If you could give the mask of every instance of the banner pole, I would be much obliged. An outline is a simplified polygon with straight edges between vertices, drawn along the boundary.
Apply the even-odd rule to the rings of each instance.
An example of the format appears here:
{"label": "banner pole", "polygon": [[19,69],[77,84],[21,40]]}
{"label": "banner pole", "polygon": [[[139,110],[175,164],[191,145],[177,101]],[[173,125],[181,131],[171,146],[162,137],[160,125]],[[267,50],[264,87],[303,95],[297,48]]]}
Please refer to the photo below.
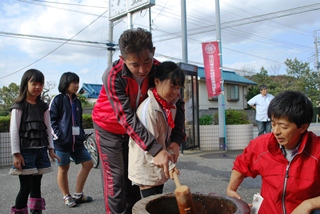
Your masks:
{"label": "banner pole", "polygon": [[219,125],[219,150],[227,150],[226,131],[225,110],[225,106],[224,85],[223,72],[222,53],[221,36],[220,15],[220,11],[219,0],[215,0],[216,20],[216,35],[218,43],[220,58],[220,65],[221,81],[220,86],[221,84],[221,92],[218,97],[218,105]]}

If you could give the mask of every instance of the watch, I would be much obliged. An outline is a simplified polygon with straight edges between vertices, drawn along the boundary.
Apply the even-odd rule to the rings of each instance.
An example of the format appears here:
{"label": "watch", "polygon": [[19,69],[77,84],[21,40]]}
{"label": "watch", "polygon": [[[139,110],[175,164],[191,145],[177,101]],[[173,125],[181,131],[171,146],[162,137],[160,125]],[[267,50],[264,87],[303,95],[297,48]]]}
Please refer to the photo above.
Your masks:
{"label": "watch", "polygon": [[119,18],[125,15],[127,11],[126,5],[126,1],[128,0],[109,0],[109,20],[114,20]]}

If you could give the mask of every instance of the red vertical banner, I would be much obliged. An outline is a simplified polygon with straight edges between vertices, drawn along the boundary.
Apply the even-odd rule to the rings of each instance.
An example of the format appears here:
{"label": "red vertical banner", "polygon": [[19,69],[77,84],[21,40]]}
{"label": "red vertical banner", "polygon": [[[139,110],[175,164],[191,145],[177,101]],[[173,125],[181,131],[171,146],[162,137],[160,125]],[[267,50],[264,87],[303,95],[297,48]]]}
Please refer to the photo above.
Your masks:
{"label": "red vertical banner", "polygon": [[221,86],[220,84],[221,80],[220,63],[219,48],[217,40],[212,42],[210,42],[202,43],[202,48],[204,64],[204,71],[206,80],[206,84],[208,93],[208,97],[212,97],[217,96],[221,93]]}

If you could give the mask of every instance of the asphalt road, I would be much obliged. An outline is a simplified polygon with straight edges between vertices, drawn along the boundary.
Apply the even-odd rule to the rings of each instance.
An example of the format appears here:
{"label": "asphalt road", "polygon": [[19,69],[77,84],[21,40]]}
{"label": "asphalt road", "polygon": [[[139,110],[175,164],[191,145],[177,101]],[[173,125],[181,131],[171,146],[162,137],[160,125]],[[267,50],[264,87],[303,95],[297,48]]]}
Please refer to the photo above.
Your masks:
{"label": "asphalt road", "polygon": [[[241,153],[241,150],[231,151],[218,151],[202,152],[198,150],[185,150],[182,156],[180,155],[177,165],[181,173],[179,178],[181,183],[188,186],[192,193],[200,193],[204,194],[211,193],[215,193],[225,197],[225,192],[229,179],[234,159],[237,155]],[[92,169],[87,180],[84,193],[93,197],[94,201],[90,203],[80,205],[74,208],[69,208],[63,203],[62,196],[56,181],[57,167],[52,163],[54,171],[43,176],[42,185],[42,194],[46,201],[46,209],[43,213],[50,214],[76,214],[80,213],[87,214],[101,214],[105,213],[101,181],[100,169]],[[14,205],[14,201],[19,189],[19,182],[18,177],[9,175],[9,166],[7,167],[0,167],[0,214],[10,213],[10,208]],[[246,178],[240,186],[238,191],[246,203],[251,203],[253,195],[258,192],[261,184],[261,178],[257,177],[256,179]],[[73,192],[75,185],[75,180],[79,167],[72,163],[69,173],[70,190]],[[164,185],[164,193],[169,193],[174,192],[175,188],[174,181],[170,180]],[[320,125],[312,123],[308,129],[320,136]],[[257,134],[257,130],[254,126],[254,138]]]}
{"label": "asphalt road", "polygon": [[[201,152],[196,150],[194,151],[184,151],[184,155],[180,155],[177,165],[180,170],[180,182],[188,186],[192,193],[216,193],[225,197],[225,193],[234,159],[242,151],[212,152]],[[95,201],[85,204],[81,204],[77,207],[73,208],[69,208],[63,203],[62,196],[56,181],[57,167],[53,163],[54,172],[43,175],[42,186],[42,194],[46,201],[46,210],[43,212],[49,214],[66,213],[70,214],[77,213],[99,214],[105,213],[101,181],[100,169],[92,169],[87,180],[85,188],[85,194],[92,196]],[[0,214],[10,213],[10,209],[14,204],[15,198],[19,189],[19,182],[18,177],[9,175],[8,172],[10,167],[0,167]],[[254,193],[259,192],[259,187],[261,182],[260,178],[254,179],[246,178],[239,189],[239,192],[247,203],[251,203],[252,197]],[[69,174],[70,191],[75,189],[75,180],[79,167],[72,163]],[[175,188],[174,181],[170,180],[165,184],[164,193],[174,192]]]}

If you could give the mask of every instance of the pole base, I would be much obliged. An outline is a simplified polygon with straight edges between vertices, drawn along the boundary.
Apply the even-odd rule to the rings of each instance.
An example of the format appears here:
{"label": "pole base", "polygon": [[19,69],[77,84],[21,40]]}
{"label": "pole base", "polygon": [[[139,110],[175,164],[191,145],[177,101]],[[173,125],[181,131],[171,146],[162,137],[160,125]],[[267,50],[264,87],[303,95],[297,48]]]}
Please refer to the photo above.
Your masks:
{"label": "pole base", "polygon": [[219,150],[225,151],[226,149],[225,138],[223,137],[219,137]]}

